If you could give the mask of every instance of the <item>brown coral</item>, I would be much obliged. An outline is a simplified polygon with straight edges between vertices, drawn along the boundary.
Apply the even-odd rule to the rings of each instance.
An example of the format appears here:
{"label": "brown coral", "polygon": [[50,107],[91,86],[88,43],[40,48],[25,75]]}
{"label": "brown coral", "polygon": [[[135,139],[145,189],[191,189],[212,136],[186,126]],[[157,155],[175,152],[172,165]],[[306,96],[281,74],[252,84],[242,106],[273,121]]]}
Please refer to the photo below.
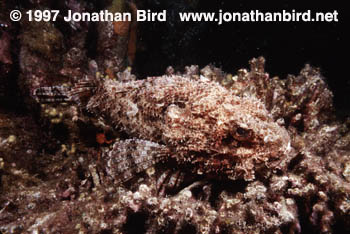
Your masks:
{"label": "brown coral", "polygon": [[0,29],[0,62],[6,64],[12,64],[12,59],[10,51],[11,41],[10,35],[6,32]]}

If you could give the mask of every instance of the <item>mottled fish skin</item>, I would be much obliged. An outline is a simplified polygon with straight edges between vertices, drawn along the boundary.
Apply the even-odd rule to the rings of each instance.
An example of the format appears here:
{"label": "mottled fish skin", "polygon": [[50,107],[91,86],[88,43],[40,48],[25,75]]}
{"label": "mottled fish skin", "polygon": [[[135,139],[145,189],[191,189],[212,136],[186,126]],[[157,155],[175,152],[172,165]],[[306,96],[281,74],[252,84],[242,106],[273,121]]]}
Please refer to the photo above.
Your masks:
{"label": "mottled fish skin", "polygon": [[246,180],[251,180],[255,178],[255,171],[262,167],[266,168],[283,169],[286,163],[281,163],[291,150],[289,135],[285,128],[277,124],[266,109],[262,102],[254,97],[242,97],[234,96],[231,92],[220,85],[203,77],[197,80],[192,79],[187,76],[163,76],[159,77],[151,77],[144,80],[125,82],[120,82],[108,79],[95,80],[96,88],[85,106],[87,110],[102,118],[117,130],[125,132],[131,137],[149,141],[164,145],[169,149],[168,157],[176,158],[179,164],[188,163],[194,166],[196,173],[200,174],[207,173],[227,176],[232,179],[244,178]]}

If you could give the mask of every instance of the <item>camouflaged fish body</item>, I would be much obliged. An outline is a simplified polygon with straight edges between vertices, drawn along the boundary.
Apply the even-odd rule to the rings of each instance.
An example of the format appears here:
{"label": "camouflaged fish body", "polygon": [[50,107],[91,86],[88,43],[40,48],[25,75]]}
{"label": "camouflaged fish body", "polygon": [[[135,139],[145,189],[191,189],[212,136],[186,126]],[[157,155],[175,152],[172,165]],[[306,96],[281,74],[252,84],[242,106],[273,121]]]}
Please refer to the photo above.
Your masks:
{"label": "camouflaged fish body", "polygon": [[[254,97],[237,97],[217,83],[203,78],[196,80],[186,76],[162,76],[127,82],[120,82],[108,79],[95,81],[96,86],[91,93],[91,97],[87,98],[85,108],[97,116],[101,116],[115,129],[126,133],[131,137],[150,141],[166,146],[169,150],[168,157],[176,158],[178,164],[192,164],[198,174],[208,173],[228,176],[233,179],[242,178],[249,180],[254,178],[255,171],[261,168],[276,168],[283,169],[284,165],[282,161],[290,151],[290,139],[286,130],[274,122],[262,103]],[[78,84],[73,90],[74,96],[79,95],[85,86]]]}

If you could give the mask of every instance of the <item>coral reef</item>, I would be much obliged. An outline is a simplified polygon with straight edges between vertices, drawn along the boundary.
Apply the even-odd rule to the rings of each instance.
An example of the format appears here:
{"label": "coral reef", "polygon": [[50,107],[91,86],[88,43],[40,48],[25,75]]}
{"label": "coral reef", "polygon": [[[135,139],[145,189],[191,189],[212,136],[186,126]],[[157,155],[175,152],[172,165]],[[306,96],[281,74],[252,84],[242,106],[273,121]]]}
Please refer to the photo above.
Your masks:
{"label": "coral reef", "polygon": [[[107,8],[110,12],[114,13],[118,12],[120,13],[130,11],[134,18],[133,21],[105,22],[98,22],[98,37],[97,56],[96,60],[99,66],[104,72],[108,72],[113,74],[125,70],[127,62],[131,63],[134,59],[135,54],[136,50],[136,30],[135,13],[137,9],[135,4],[126,2],[122,0],[113,0]],[[130,58],[127,60],[127,56]]]}
{"label": "coral reef", "polygon": [[[10,111],[4,106],[0,106],[0,233],[342,233],[350,231],[350,119],[339,120],[334,112],[332,102],[333,95],[319,69],[306,65],[297,76],[290,75],[285,79],[271,76],[265,71],[264,57],[251,59],[249,69],[241,69],[235,74],[226,73],[210,64],[200,70],[198,65],[187,66],[182,73],[169,66],[164,75],[142,79],[132,74],[131,65],[135,57],[136,22],[116,24],[104,22],[96,24],[73,22],[21,22],[20,26],[0,22],[0,78],[0,98],[11,99],[7,90],[10,78],[19,77],[12,81],[21,92],[18,96],[26,108],[20,111]],[[95,9],[109,9],[114,12],[135,11],[136,5],[121,0],[105,1],[88,1],[68,0],[55,6],[79,12]],[[24,1],[22,8],[27,5],[34,8],[51,7],[52,1]],[[94,33],[97,47],[92,51],[87,42]],[[198,1],[183,1],[194,7]],[[19,72],[10,74],[17,65]],[[19,42],[12,41],[18,36]]]}
{"label": "coral reef", "polygon": [[[7,192],[1,195],[1,228],[3,232],[39,231],[51,233],[58,231],[66,233],[82,232],[141,233],[251,233],[255,232],[302,233],[312,231],[323,233],[336,232],[350,227],[348,222],[350,211],[348,201],[350,191],[349,170],[349,121],[337,122],[332,116],[331,102],[326,99],[331,94],[318,71],[308,66],[296,77],[292,76],[285,80],[270,79],[263,69],[263,58],[252,60],[251,70],[244,70],[244,76],[232,76],[209,66],[199,72],[195,66],[188,67],[186,74],[174,76],[153,77],[145,80],[121,82],[102,78],[86,107],[93,113],[102,113],[105,122],[114,126],[109,131],[122,131],[113,137],[114,145],[109,145],[108,141],[100,141],[101,145],[95,146],[81,138],[81,132],[86,126],[75,126],[75,144],[53,149],[51,155],[33,156],[31,163],[44,158],[43,166],[36,168],[35,173],[41,176],[36,177],[30,169],[20,165],[11,165],[10,156],[1,158],[2,186]],[[197,92],[213,99],[226,97],[237,102],[237,111],[229,115],[234,117],[239,110],[242,119],[247,115],[263,120],[262,125],[268,130],[279,136],[286,134],[288,141],[281,140],[273,141],[271,145],[263,141],[258,144],[269,150],[284,142],[280,147],[291,147],[291,151],[279,151],[277,165],[286,164],[278,170],[268,164],[256,170],[257,174],[247,181],[241,177],[225,178],[225,172],[217,169],[213,175],[210,170],[197,174],[198,164],[191,168],[191,157],[189,162],[178,160],[179,155],[191,154],[195,149],[185,147],[199,147],[201,143],[199,139],[190,144],[191,137],[182,145],[178,145],[179,140],[166,141],[175,129],[163,124],[168,121],[150,121],[149,113],[157,114],[160,120],[167,117],[166,111],[157,112],[155,97],[167,97],[169,102],[167,108],[180,105],[178,96],[183,97],[184,109],[190,102],[195,111],[195,102],[199,97]],[[7,155],[15,147],[9,137],[2,141],[1,155]],[[314,115],[319,124],[309,128],[299,124],[309,120],[310,113]],[[23,182],[20,194],[9,182],[18,176]],[[310,80],[316,80],[324,85],[315,90],[316,94],[310,94]],[[262,77],[266,83],[266,90],[259,88],[260,94],[255,93],[254,88]],[[304,87],[307,95],[294,95],[294,84]],[[42,118],[55,118],[60,115],[51,107]],[[231,83],[224,89],[211,79],[225,82],[229,78]],[[147,138],[158,143],[137,139],[124,141],[125,137]],[[22,140],[28,133],[16,133],[16,141]],[[291,96],[295,97],[291,108],[285,102],[276,100],[291,100]],[[210,109],[210,101],[199,99],[201,104]],[[251,103],[255,104],[255,111],[245,112]],[[121,112],[129,113],[126,107],[133,107],[130,115],[121,116]],[[213,136],[208,133],[208,137],[202,135],[201,140],[208,139],[209,143]],[[132,90],[126,95],[120,95],[120,90]],[[55,135],[46,140],[54,145]],[[270,112],[283,107],[289,111]],[[244,157],[242,153],[242,163],[255,155]],[[64,125],[79,123],[69,121],[71,114]],[[275,92],[280,92],[269,99],[264,98]],[[227,112],[218,105],[214,110]],[[298,115],[298,123],[292,121],[294,115]],[[153,98],[148,104],[142,98]],[[214,164],[202,163],[212,169]],[[241,79],[250,85],[240,85]],[[209,126],[212,133],[218,127]],[[311,105],[316,99],[320,106]],[[157,90],[156,95],[151,95],[153,88]],[[179,90],[190,92],[190,97]],[[128,100],[133,100],[135,105],[129,105]],[[166,136],[157,138],[157,132]],[[252,87],[248,91],[241,87]],[[73,138],[68,136],[66,144]],[[216,97],[212,92],[222,94]],[[253,127],[252,134],[258,134]],[[114,99],[108,106],[109,98]],[[138,112],[132,112],[137,106]],[[185,130],[182,135],[191,131]],[[76,113],[80,119],[81,113]],[[241,106],[239,102],[247,104]],[[274,103],[274,107],[267,104]]]}

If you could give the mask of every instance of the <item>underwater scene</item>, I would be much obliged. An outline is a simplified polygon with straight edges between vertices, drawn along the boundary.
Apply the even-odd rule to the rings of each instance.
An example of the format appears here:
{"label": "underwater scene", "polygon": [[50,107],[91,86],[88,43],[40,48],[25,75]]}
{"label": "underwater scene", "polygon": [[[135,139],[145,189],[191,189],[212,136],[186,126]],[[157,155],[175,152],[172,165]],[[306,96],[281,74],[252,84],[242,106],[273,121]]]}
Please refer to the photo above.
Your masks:
{"label": "underwater scene", "polygon": [[350,83],[347,70],[348,42],[345,37],[345,7],[335,2],[305,2],[301,4],[288,0],[282,0],[277,3],[218,0],[214,1],[184,0],[64,0],[28,0],[14,1],[0,0],[0,233],[125,234],[165,234],[296,233],[350,233]]}

